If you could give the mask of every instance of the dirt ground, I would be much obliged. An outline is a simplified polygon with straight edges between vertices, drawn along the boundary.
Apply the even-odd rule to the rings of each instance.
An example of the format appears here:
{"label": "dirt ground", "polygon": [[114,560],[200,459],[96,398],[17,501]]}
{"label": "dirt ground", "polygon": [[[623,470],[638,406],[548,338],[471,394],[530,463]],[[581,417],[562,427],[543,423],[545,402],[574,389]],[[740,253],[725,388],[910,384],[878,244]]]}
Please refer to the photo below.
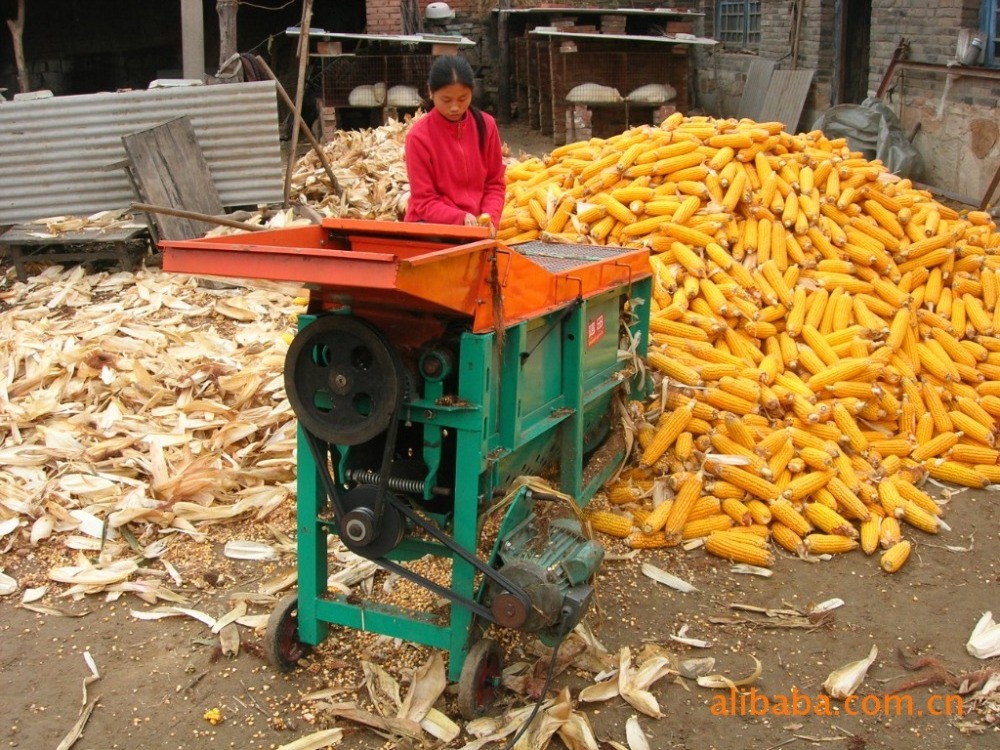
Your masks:
{"label": "dirt ground", "polygon": [[[979,662],[966,652],[965,643],[984,610],[1000,613],[1000,510],[998,493],[963,491],[951,497],[945,513],[952,530],[937,536],[919,535],[913,557],[898,575],[882,574],[877,559],[855,552],[822,562],[807,562],[780,553],[772,579],[733,574],[725,563],[698,550],[647,551],[631,559],[606,561],[597,581],[598,599],[585,621],[611,653],[627,645],[635,656],[659,650],[680,659],[712,655],[717,671],[736,681],[753,671],[755,657],[763,666],[754,698],[728,715],[730,691],[700,687],[690,680],[660,680],[651,689],[666,716],[638,718],[652,748],[846,748],[946,748],[958,750],[997,747],[998,705],[967,706],[959,717],[953,697],[965,682],[978,687],[984,668],[1000,670],[1000,659]],[[272,749],[327,726],[344,728],[344,749],[416,746],[332,717],[307,695],[333,688],[335,700],[368,702],[359,690],[361,660],[376,662],[402,681],[428,657],[427,649],[339,629],[296,671],[281,674],[263,660],[260,634],[244,627],[240,654],[225,658],[207,626],[187,616],[146,622],[131,614],[150,607],[131,595],[109,602],[95,595],[73,602],[54,587],[41,603],[62,613],[42,614],[19,607],[20,593],[0,599],[0,693],[8,716],[0,726],[0,745],[31,750],[56,747],[77,721],[83,704],[97,698],[75,750],[207,748]],[[190,606],[217,617],[230,610],[233,593],[253,591],[295,570],[294,554],[286,551],[278,561],[232,561],[222,554],[228,538],[274,541],[263,525],[227,524],[201,542],[190,541],[174,561]],[[867,715],[849,715],[838,700],[834,715],[817,715],[796,703],[797,716],[763,712],[763,702],[797,693],[815,702],[830,671],[867,655],[873,644],[879,653],[858,693]],[[619,698],[575,707],[587,716],[603,749],[626,744],[625,723],[637,711]],[[43,584],[48,562],[43,552],[17,547],[0,556],[0,568],[27,587]],[[688,581],[699,590],[684,595],[649,579],[639,569],[647,561]],[[512,125],[504,129],[505,141],[526,152],[545,153],[547,140]],[[836,597],[845,603],[826,617],[806,622],[787,613]],[[573,668],[554,678],[553,693],[568,685],[574,698],[591,678]],[[527,638],[508,645],[505,662],[534,661]],[[288,534],[294,531],[294,508],[286,508],[268,521]],[[495,712],[530,704],[529,698],[504,691]],[[82,681],[91,673],[83,654],[90,654],[100,674],[82,701]],[[670,640],[686,626],[686,636],[710,642],[710,648],[699,649]],[[912,700],[912,712],[884,699],[899,690]],[[449,691],[438,708],[457,720],[454,695]],[[204,717],[212,708],[220,711],[222,722],[214,725]],[[464,734],[448,747],[460,747],[472,739]],[[251,606],[253,614],[267,614],[267,604]],[[919,668],[908,658],[934,657]],[[732,608],[744,604],[770,613]]]}
{"label": "dirt ground", "polygon": [[[966,654],[965,641],[984,610],[999,612],[997,547],[1000,512],[996,493],[961,492],[948,503],[946,517],[953,530],[938,537],[922,536],[906,568],[892,577],[879,571],[877,560],[856,552],[816,564],[782,555],[771,579],[732,574],[728,565],[697,550],[648,551],[631,560],[606,562],[597,581],[598,601],[585,620],[611,653],[627,645],[637,657],[655,647],[680,659],[712,655],[718,672],[737,680],[753,671],[755,657],[763,666],[754,690],[769,701],[798,692],[816,702],[829,671],[865,656],[874,643],[880,651],[858,693],[869,716],[815,715],[799,699],[799,715],[763,714],[763,701],[731,706],[729,692],[663,679],[651,688],[666,717],[639,721],[653,748],[809,747],[860,748],[995,748],[998,728],[996,710],[967,708],[964,715],[939,715],[966,675],[986,667],[1000,668],[999,660],[983,663]],[[223,657],[207,626],[188,617],[141,622],[130,611],[150,608],[133,597],[107,603],[94,596],[72,603],[51,594],[45,602],[77,617],[44,615],[18,607],[16,595],[0,604],[0,661],[7,718],[0,737],[5,747],[54,748],[77,720],[81,707],[81,684],[89,672],[83,654],[88,651],[102,676],[88,687],[89,698],[99,698],[76,748],[83,750],[119,748],[276,748],[323,726],[344,727],[346,748],[410,747],[344,721],[334,722],[304,696],[328,688],[341,689],[339,699],[367,701],[358,691],[361,659],[380,664],[402,682],[407,676],[403,664],[418,665],[427,659],[427,649],[339,629],[298,670],[281,674],[262,659],[260,637],[245,628],[241,653],[235,658]],[[294,556],[288,553],[277,563],[230,561],[221,554],[225,538],[269,538],[263,528],[227,526],[214,538],[174,556],[192,607],[220,617],[234,592],[251,590],[294,569]],[[619,698],[605,703],[579,704],[601,742],[625,742],[625,721],[637,712]],[[788,612],[835,597],[846,603],[827,618],[806,624],[799,618],[733,609],[734,604]],[[7,573],[29,584],[44,580],[39,555],[15,550],[3,561]],[[682,595],[641,574],[641,562],[649,562],[691,582],[699,591]],[[911,682],[933,682],[901,692],[912,701],[912,715],[899,715],[884,697]],[[569,685],[574,697],[590,678],[572,669],[554,678],[553,691]],[[504,662],[534,661],[527,638],[510,646]],[[686,635],[710,642],[708,649],[698,649],[669,640],[687,625]],[[940,668],[907,669],[903,656],[935,657]],[[530,703],[528,698],[504,691],[496,712]],[[456,719],[454,695],[447,693],[439,708]],[[216,707],[225,719],[214,727],[203,716]],[[293,522],[290,508],[275,523],[291,531]],[[966,552],[949,551],[944,545],[972,549]],[[472,738],[462,737],[450,747],[459,747]]]}

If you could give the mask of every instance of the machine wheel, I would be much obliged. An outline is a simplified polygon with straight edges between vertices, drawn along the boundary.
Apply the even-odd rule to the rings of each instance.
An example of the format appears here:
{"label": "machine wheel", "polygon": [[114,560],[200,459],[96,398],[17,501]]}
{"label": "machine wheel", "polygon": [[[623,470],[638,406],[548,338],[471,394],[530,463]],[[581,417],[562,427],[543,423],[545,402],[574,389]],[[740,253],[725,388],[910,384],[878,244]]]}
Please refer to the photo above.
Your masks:
{"label": "machine wheel", "polygon": [[267,622],[264,643],[265,654],[270,664],[283,671],[289,671],[295,668],[299,660],[309,655],[313,647],[299,640],[298,627],[298,603],[296,594],[289,594],[282,598],[271,613]]}
{"label": "machine wheel", "polygon": [[339,533],[341,540],[350,551],[369,559],[381,558],[401,543],[406,531],[405,520],[399,511],[387,502],[383,504],[380,523],[374,524],[374,509],[377,501],[378,489],[375,485],[366,484],[352,488],[344,494],[343,502],[346,513],[345,518],[338,519]]}
{"label": "machine wheel", "polygon": [[496,701],[502,675],[502,655],[498,643],[491,639],[481,639],[471,647],[465,660],[458,683],[458,708],[464,719],[470,720],[486,712]]}
{"label": "machine wheel", "polygon": [[304,428],[327,443],[346,445],[359,445],[384,432],[402,403],[405,387],[402,365],[394,348],[377,328],[361,318],[336,314],[320,317],[297,334],[286,353],[284,376],[287,395],[294,412]]}

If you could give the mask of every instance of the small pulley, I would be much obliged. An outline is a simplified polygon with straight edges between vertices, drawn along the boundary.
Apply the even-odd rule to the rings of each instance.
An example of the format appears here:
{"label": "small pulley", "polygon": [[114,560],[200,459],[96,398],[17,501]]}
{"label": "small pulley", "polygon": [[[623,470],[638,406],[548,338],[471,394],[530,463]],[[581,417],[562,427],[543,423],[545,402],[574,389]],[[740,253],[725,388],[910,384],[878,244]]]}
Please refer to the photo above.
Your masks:
{"label": "small pulley", "polygon": [[405,520],[393,504],[384,501],[378,508],[378,487],[374,485],[359,485],[347,491],[343,496],[344,514],[337,519],[339,533],[341,540],[347,548],[356,554],[369,559],[380,558],[399,545],[406,532]]}
{"label": "small pulley", "polygon": [[293,340],[286,355],[284,375],[286,391],[293,410],[305,429],[329,444],[357,445],[368,441],[385,431],[401,406],[404,390],[404,371],[396,351],[377,328],[363,319],[347,315],[334,314],[321,317],[300,331]]}

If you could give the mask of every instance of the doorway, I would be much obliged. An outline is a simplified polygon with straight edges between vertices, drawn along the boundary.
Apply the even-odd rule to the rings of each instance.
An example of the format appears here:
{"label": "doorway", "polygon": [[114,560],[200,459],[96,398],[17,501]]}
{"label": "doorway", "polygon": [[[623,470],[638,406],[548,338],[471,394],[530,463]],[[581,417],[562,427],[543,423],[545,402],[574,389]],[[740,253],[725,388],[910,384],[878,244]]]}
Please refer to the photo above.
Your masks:
{"label": "doorway", "polygon": [[848,103],[860,103],[868,96],[869,86],[872,4],[871,0],[835,0],[835,75],[833,97],[833,104]]}

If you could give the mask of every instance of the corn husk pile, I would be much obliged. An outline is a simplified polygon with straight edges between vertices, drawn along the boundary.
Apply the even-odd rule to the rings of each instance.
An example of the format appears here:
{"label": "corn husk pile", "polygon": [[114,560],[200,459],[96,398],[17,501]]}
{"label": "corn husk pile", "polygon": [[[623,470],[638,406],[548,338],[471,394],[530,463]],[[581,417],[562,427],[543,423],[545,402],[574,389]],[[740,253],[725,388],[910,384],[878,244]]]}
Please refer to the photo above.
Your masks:
{"label": "corn husk pile", "polygon": [[323,147],[325,157],[331,166],[342,193],[338,196],[333,189],[328,176],[315,152],[311,151],[296,162],[291,180],[291,196],[294,201],[309,204],[326,217],[389,220],[403,220],[409,195],[409,186],[403,155],[405,137],[410,121],[392,121],[381,127],[356,131],[338,131],[337,136]]}
{"label": "corn husk pile", "polygon": [[159,560],[170,561],[173,544],[183,537],[201,538],[208,525],[232,519],[267,517],[293,496],[295,420],[284,393],[283,365],[290,314],[298,309],[288,289],[264,281],[247,288],[233,284],[201,286],[195,278],[148,272],[86,275],[82,266],[66,272],[54,266],[1,294],[0,350],[4,364],[0,383],[0,551],[51,548],[59,542],[71,551],[47,572],[50,579],[67,585],[66,594],[135,592],[148,601],[175,597]]}
{"label": "corn husk pile", "polygon": [[41,239],[55,237],[72,232],[92,233],[97,234],[104,232],[122,229],[139,228],[146,225],[136,221],[128,209],[103,210],[86,217],[78,216],[58,216],[38,219],[28,223],[33,227],[30,234]]}
{"label": "corn husk pile", "polygon": [[632,405],[640,452],[608,497],[621,508],[593,516],[595,527],[626,539],[634,547],[669,546],[702,537],[709,552],[737,562],[772,565],[771,541],[800,555],[836,554],[860,547],[869,555],[884,547],[880,566],[893,573],[907,560],[913,540],[945,529],[941,505],[919,486],[926,478],[980,488],[1000,481],[996,441],[1000,396],[1000,316],[997,310],[1000,234],[988,213],[956,211],[820,132],[790,135],[778,124],[677,116],[656,127],[638,127],[612,138],[571,144],[508,169],[508,201],[498,236],[511,244],[531,239],[649,247],[654,281],[648,364],[659,386],[654,403]]}

